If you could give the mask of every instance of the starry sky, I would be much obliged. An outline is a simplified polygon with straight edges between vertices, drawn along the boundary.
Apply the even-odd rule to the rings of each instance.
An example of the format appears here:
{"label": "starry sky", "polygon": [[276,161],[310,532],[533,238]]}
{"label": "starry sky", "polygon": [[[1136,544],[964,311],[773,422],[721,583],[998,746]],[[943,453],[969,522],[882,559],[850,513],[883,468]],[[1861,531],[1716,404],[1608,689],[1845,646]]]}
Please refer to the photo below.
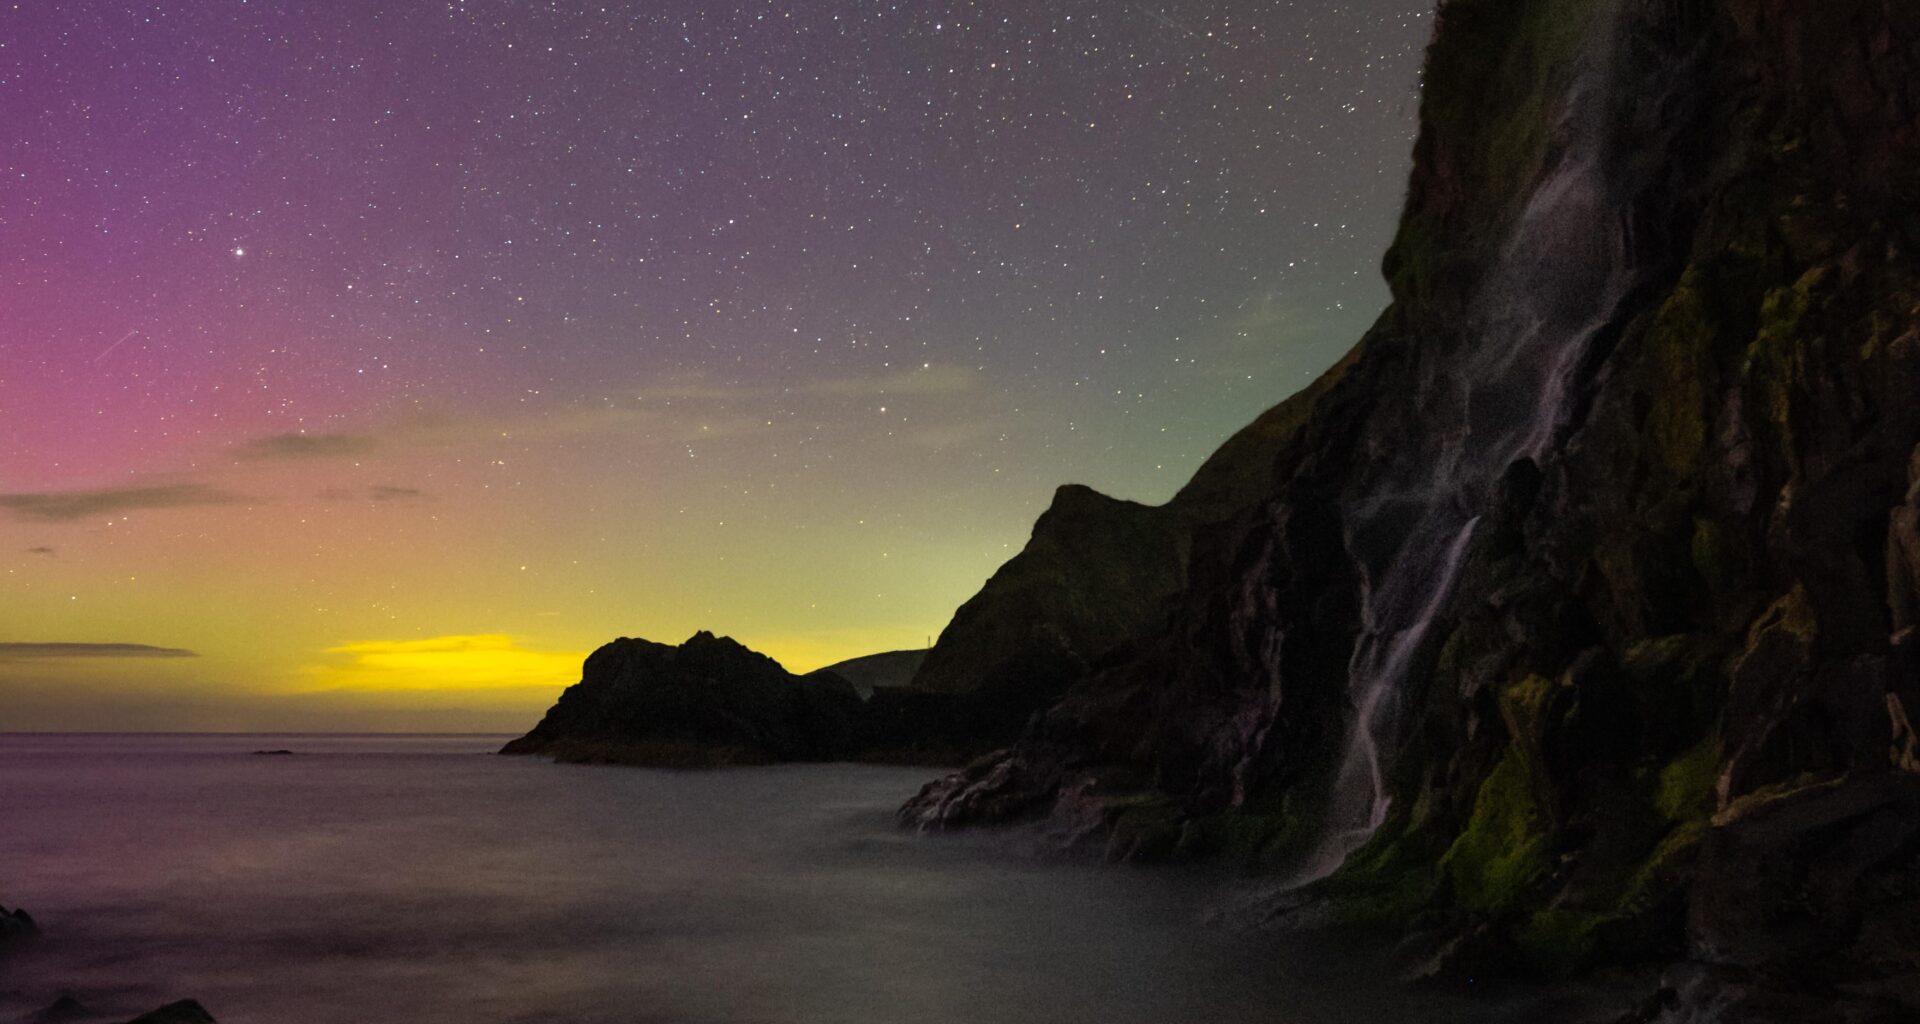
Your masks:
{"label": "starry sky", "polygon": [[1387,300],[1377,267],[1402,196],[1431,5],[1410,0],[1280,0],[570,3],[198,0],[190,2],[13,3],[0,16],[0,729],[523,730],[569,681],[585,652],[618,634],[677,642],[701,627],[734,636],[799,671],[870,651],[923,645],[1024,538],[1056,485],[1074,480],[1136,501],[1164,501],[1230,432],[1306,383],[1354,342]]}

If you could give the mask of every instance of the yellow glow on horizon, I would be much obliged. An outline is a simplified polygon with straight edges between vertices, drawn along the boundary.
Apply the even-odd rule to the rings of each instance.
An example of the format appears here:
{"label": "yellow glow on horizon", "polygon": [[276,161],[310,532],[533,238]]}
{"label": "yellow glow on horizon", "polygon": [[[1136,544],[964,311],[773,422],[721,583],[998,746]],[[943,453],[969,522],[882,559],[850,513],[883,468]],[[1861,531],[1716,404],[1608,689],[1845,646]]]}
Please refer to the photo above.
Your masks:
{"label": "yellow glow on horizon", "polygon": [[307,691],[395,692],[412,691],[560,688],[578,680],[585,652],[537,650],[521,646],[519,638],[503,634],[444,635],[420,640],[372,640],[328,648],[329,662],[306,667],[302,673],[310,682]]}

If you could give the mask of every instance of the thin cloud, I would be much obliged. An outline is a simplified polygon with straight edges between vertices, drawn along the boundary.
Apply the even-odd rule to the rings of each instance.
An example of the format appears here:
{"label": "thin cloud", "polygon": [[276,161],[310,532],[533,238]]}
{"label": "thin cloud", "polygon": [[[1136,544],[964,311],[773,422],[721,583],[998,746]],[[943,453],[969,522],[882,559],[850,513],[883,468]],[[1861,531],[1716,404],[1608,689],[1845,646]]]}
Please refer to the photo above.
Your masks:
{"label": "thin cloud", "polygon": [[0,661],[24,659],[127,658],[192,658],[200,655],[191,650],[132,643],[0,642]]}
{"label": "thin cloud", "polygon": [[964,394],[978,389],[982,382],[980,373],[966,366],[929,366],[890,373],[819,378],[796,382],[751,384],[713,380],[705,374],[689,375],[641,390],[634,396],[643,400],[724,403],[763,400],[799,396],[855,397],[914,396]]}
{"label": "thin cloud", "polygon": [[[764,437],[771,431],[793,430],[796,415],[812,418],[841,415],[851,402],[919,398],[939,403],[916,410],[923,417],[951,415],[954,400],[980,394],[985,378],[969,367],[930,365],[908,370],[783,382],[722,380],[705,373],[683,375],[627,391],[488,414],[413,409],[361,434],[284,434],[252,441],[234,450],[244,457],[256,459],[362,455],[373,451],[398,452],[443,446],[601,437],[633,438],[661,444],[683,444],[741,437]],[[329,490],[324,497],[343,501],[350,492]],[[414,497],[396,493],[375,498]]]}
{"label": "thin cloud", "polygon": [[238,458],[255,460],[342,458],[371,454],[379,445],[369,436],[343,433],[313,433],[291,432],[259,438],[236,446],[232,451]]}
{"label": "thin cloud", "polygon": [[392,485],[374,485],[368,489],[368,497],[375,501],[398,501],[424,498],[426,494],[423,490],[412,487]]}
{"label": "thin cloud", "polygon": [[0,494],[0,509],[11,511],[16,518],[41,522],[68,522],[108,516],[128,511],[231,504],[247,500],[242,496],[203,484],[183,484],[82,490]]}
{"label": "thin cloud", "polygon": [[806,394],[845,396],[903,396],[959,394],[970,392],[980,387],[981,379],[977,372],[965,367],[939,366],[899,372],[894,374],[827,379],[809,382],[794,389]]}
{"label": "thin cloud", "polygon": [[42,545],[31,547],[25,549],[26,553],[42,556],[54,556],[57,552],[55,547]]}

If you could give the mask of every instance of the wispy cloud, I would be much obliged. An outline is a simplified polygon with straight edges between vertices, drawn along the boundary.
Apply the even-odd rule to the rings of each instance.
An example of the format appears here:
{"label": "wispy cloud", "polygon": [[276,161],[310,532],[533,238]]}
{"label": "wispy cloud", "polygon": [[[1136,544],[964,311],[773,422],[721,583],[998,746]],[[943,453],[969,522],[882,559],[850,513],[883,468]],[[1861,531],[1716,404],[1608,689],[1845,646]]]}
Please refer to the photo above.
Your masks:
{"label": "wispy cloud", "polygon": [[707,374],[685,375],[638,391],[634,397],[643,401],[728,403],[812,396],[839,397],[886,397],[963,394],[979,388],[981,375],[970,368],[942,365],[882,374],[850,375],[780,383],[753,383],[718,380]]}
{"label": "wispy cloud", "polygon": [[377,692],[437,690],[477,690],[527,688],[557,688],[577,680],[585,652],[542,650],[523,645],[519,638],[501,634],[444,635],[420,640],[375,640],[343,645],[325,650],[326,660],[304,670],[316,690],[343,690]]}
{"label": "wispy cloud", "polygon": [[378,448],[377,442],[370,436],[345,433],[318,433],[290,432],[258,438],[236,446],[232,452],[240,458],[258,460],[344,458],[370,454]]}
{"label": "wispy cloud", "polygon": [[16,518],[42,522],[67,522],[107,516],[129,511],[230,504],[246,501],[243,496],[200,483],[178,484],[45,492],[0,494],[0,509],[11,511]]}
{"label": "wispy cloud", "polygon": [[[709,442],[725,438],[764,435],[768,430],[789,429],[795,412],[817,420],[864,400],[884,404],[892,399],[921,398],[944,401],[977,393],[983,383],[980,373],[967,367],[930,366],[890,373],[819,378],[787,382],[726,380],[706,373],[681,375],[623,392],[488,415],[415,410],[394,421],[377,433],[394,447],[433,446],[509,440],[517,442],[602,436],[633,437],[660,443]],[[920,408],[923,416],[935,415],[930,407]]]}
{"label": "wispy cloud", "polygon": [[53,546],[40,545],[25,549],[26,553],[42,556],[54,556],[57,552]]}
{"label": "wispy cloud", "polygon": [[130,643],[7,642],[0,642],[0,661],[22,659],[121,658],[185,658],[198,657],[197,653],[191,650]]}
{"label": "wispy cloud", "polygon": [[355,502],[359,501],[394,502],[420,500],[428,497],[427,492],[419,488],[409,486],[386,484],[379,484],[366,487],[332,487],[318,492],[318,498],[328,502]]}
{"label": "wispy cloud", "polygon": [[980,375],[970,368],[953,366],[929,366],[923,368],[882,375],[869,375],[817,380],[800,385],[794,390],[807,394],[851,396],[902,396],[959,394],[973,391],[981,385]]}

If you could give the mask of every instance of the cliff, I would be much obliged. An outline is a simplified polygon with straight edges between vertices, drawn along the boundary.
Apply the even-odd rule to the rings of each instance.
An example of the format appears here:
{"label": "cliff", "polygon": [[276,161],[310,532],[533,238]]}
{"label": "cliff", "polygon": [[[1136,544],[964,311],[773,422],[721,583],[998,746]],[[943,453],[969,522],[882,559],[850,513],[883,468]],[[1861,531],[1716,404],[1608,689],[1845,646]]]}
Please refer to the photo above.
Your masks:
{"label": "cliff", "polygon": [[1681,1019],[1716,1004],[1740,1020],[1847,1019],[1920,1012],[1920,764],[1912,721],[1920,685],[1920,205],[1920,6],[1863,0],[1809,6],[1782,0],[1455,0],[1442,4],[1427,64],[1419,138],[1401,226],[1384,262],[1394,302],[1352,354],[1255,445],[1266,471],[1236,472],[1205,513],[1158,525],[1176,536],[1108,609],[1099,586],[1066,586],[1000,612],[1001,575],[963,611],[970,620],[1113,623],[1073,650],[1093,665],[1013,747],[928,786],[901,814],[927,829],[1030,820],[1068,844],[1119,859],[1225,856],[1273,872],[1294,890],[1282,904],[1294,919],[1393,922],[1416,972],[1434,979],[1496,971],[1560,975],[1633,959],[1686,964],[1644,1016]]}
{"label": "cliff", "polygon": [[992,689],[1037,706],[1052,702],[1121,644],[1152,624],[1185,587],[1194,534],[1255,502],[1273,486],[1274,458],[1306,421],[1309,411],[1352,357],[1317,383],[1254,420],[1221,446],[1172,500],[1157,507],[1112,498],[1080,485],[1060,486],[1021,552],[1002,566],[976,595],[959,608],[912,678],[915,688],[934,692],[965,693]]}

